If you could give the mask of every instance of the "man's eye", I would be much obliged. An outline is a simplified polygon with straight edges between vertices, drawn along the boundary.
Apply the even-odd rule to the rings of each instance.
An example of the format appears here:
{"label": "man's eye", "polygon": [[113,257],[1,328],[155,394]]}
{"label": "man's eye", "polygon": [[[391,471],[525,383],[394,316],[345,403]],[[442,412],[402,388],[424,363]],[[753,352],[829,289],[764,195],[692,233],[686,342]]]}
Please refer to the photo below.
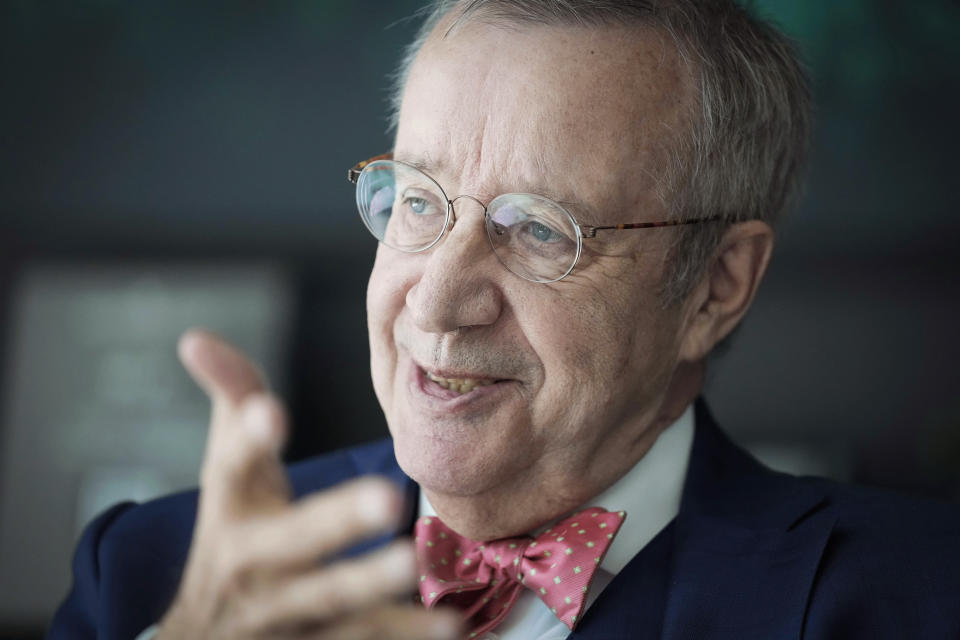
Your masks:
{"label": "man's eye", "polygon": [[436,208],[428,199],[409,196],[404,199],[403,204],[408,210],[418,215],[430,215],[437,213]]}
{"label": "man's eye", "polygon": [[526,232],[534,237],[538,241],[544,243],[553,243],[558,242],[564,239],[563,235],[543,223],[532,221],[527,224]]}
{"label": "man's eye", "polygon": [[419,215],[423,215],[427,210],[430,205],[431,204],[422,198],[407,198],[405,203],[410,209],[410,210]]}

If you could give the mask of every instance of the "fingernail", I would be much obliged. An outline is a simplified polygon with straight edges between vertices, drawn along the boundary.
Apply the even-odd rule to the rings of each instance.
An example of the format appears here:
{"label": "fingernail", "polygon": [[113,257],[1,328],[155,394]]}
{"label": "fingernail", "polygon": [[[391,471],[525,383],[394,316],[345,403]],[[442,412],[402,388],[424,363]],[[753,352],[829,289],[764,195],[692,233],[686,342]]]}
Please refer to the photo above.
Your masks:
{"label": "fingernail", "polygon": [[377,481],[365,491],[358,503],[358,508],[363,517],[372,525],[386,526],[394,523],[396,508],[396,493],[394,488],[381,481]]}
{"label": "fingernail", "polygon": [[272,416],[272,412],[268,400],[261,397],[254,397],[247,400],[244,405],[242,412],[242,421],[244,427],[253,438],[261,442],[272,443],[273,439]]}

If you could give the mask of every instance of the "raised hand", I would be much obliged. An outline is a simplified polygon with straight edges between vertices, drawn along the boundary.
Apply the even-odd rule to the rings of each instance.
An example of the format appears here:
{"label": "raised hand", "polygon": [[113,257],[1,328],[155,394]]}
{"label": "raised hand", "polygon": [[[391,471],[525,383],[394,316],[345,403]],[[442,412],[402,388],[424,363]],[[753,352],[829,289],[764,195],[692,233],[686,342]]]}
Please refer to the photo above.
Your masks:
{"label": "raised hand", "polygon": [[197,522],[184,576],[172,607],[162,621],[158,637],[164,640],[270,638],[455,638],[461,625],[455,613],[429,611],[401,602],[415,587],[415,558],[410,542],[397,542],[360,558],[324,564],[323,559],[357,542],[396,528],[401,511],[401,496],[388,481],[369,476],[293,502],[278,454],[288,433],[283,405],[267,390],[261,374],[239,351],[209,333],[191,330],[180,339],[179,352],[183,364],[212,400],[212,415],[202,472]]}

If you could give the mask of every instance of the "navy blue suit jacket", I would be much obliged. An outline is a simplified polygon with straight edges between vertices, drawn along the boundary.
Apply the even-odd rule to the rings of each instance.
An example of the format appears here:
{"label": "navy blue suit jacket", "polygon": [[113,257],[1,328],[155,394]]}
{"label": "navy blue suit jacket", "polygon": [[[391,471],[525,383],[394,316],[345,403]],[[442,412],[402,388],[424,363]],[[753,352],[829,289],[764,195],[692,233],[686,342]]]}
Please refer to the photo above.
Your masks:
{"label": "navy blue suit jacket", "polygon": [[[826,480],[794,477],[770,471],[729,441],[716,426],[703,404],[698,402],[695,437],[679,515],[622,570],[587,613],[570,639],[835,639],[960,639],[960,508],[840,485]],[[189,491],[140,505],[121,504],[104,513],[86,529],[74,557],[74,586],[53,620],[48,638],[128,640],[161,619],[178,586],[192,534],[197,494]],[[367,472],[385,474],[403,487],[409,496],[409,520],[412,527],[418,487],[398,469],[389,440],[313,459],[290,468],[290,477],[298,496]],[[356,554],[385,542],[383,538],[351,550]]]}

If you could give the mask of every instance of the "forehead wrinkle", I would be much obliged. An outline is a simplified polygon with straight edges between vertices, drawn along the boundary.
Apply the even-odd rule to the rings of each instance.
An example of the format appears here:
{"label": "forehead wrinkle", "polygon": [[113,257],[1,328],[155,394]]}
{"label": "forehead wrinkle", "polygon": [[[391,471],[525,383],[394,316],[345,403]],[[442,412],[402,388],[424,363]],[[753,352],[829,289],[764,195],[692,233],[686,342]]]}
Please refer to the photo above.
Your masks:
{"label": "forehead wrinkle", "polygon": [[[570,211],[579,223],[596,223],[596,215],[591,206],[581,200],[577,191],[570,191],[552,186],[548,177],[549,164],[545,157],[543,144],[521,149],[515,146],[497,144],[497,134],[490,132],[510,128],[496,125],[488,109],[477,137],[482,136],[481,143],[474,145],[464,144],[463,160],[453,162],[453,154],[445,149],[437,155],[428,150],[402,150],[394,154],[394,159],[413,166],[438,181],[451,199],[461,195],[480,196],[488,201],[505,193],[530,193],[548,198]],[[484,153],[490,147],[503,147],[509,149],[504,158],[495,151]],[[507,131],[499,136],[504,139],[517,139],[521,136]],[[538,134],[532,137],[537,140],[550,139],[551,135]]]}
{"label": "forehead wrinkle", "polygon": [[[545,178],[524,176],[524,172],[517,172],[506,169],[476,169],[481,174],[474,178],[467,177],[465,170],[455,171],[446,159],[449,155],[433,156],[427,150],[419,153],[402,152],[395,155],[394,159],[414,167],[438,182],[449,198],[453,199],[461,195],[472,195],[478,197],[487,204],[495,197],[510,193],[529,193],[550,199],[568,211],[579,224],[598,225],[612,222],[603,218],[594,204],[583,200],[576,191],[559,190],[549,185]],[[545,175],[546,163],[538,149],[531,157],[539,175]],[[645,166],[639,170],[651,178],[656,177]],[[634,212],[629,220],[616,220],[615,222],[640,221]],[[482,151],[478,151],[478,159],[482,157]],[[461,189],[460,184],[471,185]],[[640,203],[633,202],[631,208]]]}
{"label": "forehead wrinkle", "polygon": [[[582,199],[580,186],[564,184],[554,172],[552,164],[548,159],[549,141],[561,139],[561,132],[557,130],[557,125],[547,119],[539,118],[513,119],[498,127],[488,111],[483,143],[484,147],[490,146],[495,150],[485,157],[495,159],[490,166],[479,165],[480,173],[476,182],[479,192],[489,199],[507,193],[528,193],[544,197],[567,209],[579,224],[599,224],[599,216],[593,204]],[[497,145],[496,135],[513,143]],[[532,141],[527,144],[521,144],[516,141]],[[498,154],[496,149],[507,149]],[[481,150],[480,159],[484,157]]]}
{"label": "forehead wrinkle", "polygon": [[[408,161],[448,185],[472,193],[482,191],[494,196],[502,192],[528,191],[567,202],[577,199],[560,193],[561,189],[545,189],[552,182],[543,178],[549,173],[544,146],[533,141],[556,139],[556,135],[542,135],[543,122],[529,116],[529,109],[517,110],[517,96],[504,91],[528,84],[529,69],[522,65],[505,65],[494,56],[474,57],[467,68],[453,66],[452,61],[462,64],[462,53],[475,51],[477,44],[470,39],[478,25],[467,22],[459,25],[456,33],[465,37],[451,37],[451,32],[438,28],[421,50],[410,78],[412,84],[445,83],[452,78],[464,91],[453,100],[440,100],[432,104],[434,111],[428,120],[422,120],[420,135],[414,139],[414,150],[400,150],[396,156],[398,160]],[[483,32],[484,45],[497,52],[500,39],[516,35],[509,30],[484,25],[478,28]],[[420,146],[436,149],[437,154],[417,153]],[[536,178],[524,181],[518,178],[532,172]],[[523,149],[517,147],[520,140],[528,140]],[[451,98],[457,95],[444,92],[443,97]],[[428,76],[421,73],[426,69],[430,70]],[[535,96],[527,95],[532,104]]]}

